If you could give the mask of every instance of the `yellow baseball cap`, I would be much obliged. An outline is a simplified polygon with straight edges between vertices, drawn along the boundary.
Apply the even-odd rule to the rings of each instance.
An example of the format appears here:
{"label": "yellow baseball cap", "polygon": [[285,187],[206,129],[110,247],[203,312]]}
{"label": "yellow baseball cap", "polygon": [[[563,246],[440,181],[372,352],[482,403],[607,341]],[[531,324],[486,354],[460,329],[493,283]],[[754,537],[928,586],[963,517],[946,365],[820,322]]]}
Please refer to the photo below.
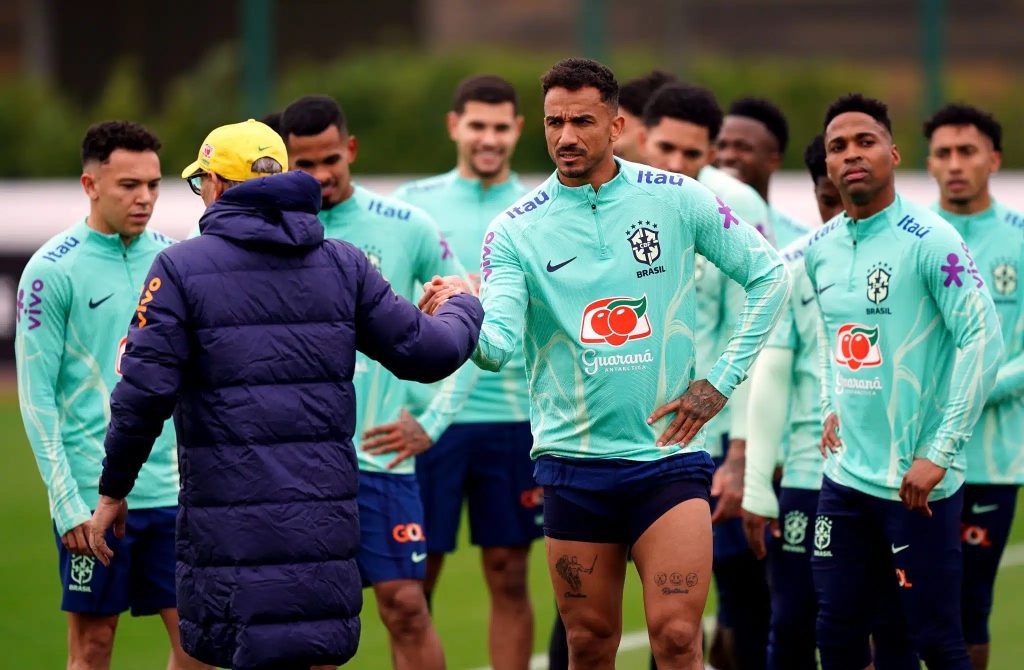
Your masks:
{"label": "yellow baseball cap", "polygon": [[282,166],[282,170],[287,172],[288,164],[287,150],[281,137],[267,125],[250,118],[244,122],[221,126],[209,133],[199,151],[197,159],[182,171],[181,178],[188,178],[199,172],[212,172],[226,179],[239,182],[266,175],[252,172],[251,166],[255,161],[264,157],[275,158]]}

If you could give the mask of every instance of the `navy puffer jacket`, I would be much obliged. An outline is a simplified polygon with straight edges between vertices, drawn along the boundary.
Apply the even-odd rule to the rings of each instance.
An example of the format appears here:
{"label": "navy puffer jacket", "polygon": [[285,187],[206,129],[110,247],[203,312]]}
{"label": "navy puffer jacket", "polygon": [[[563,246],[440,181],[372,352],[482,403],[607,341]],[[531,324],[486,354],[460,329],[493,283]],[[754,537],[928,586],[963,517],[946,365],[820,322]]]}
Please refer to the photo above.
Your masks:
{"label": "navy puffer jacket", "polygon": [[432,382],[455,372],[475,347],[483,311],[472,296],[456,295],[432,318],[398,297],[360,251],[347,243],[324,239],[319,219],[320,187],[314,179],[299,172],[248,181],[227,191],[201,218],[202,236],[170,247],[157,257],[146,283],[121,366],[123,377],[113,392],[101,493],[120,499],[128,493],[162,423],[173,412],[178,433],[181,490],[177,530],[177,590],[183,648],[195,658],[216,666],[242,670],[344,663],[356,652],[362,589],[354,558],[360,537],[357,514],[357,464],[351,441],[355,412],[352,379],[356,349],[376,359],[401,378]]}

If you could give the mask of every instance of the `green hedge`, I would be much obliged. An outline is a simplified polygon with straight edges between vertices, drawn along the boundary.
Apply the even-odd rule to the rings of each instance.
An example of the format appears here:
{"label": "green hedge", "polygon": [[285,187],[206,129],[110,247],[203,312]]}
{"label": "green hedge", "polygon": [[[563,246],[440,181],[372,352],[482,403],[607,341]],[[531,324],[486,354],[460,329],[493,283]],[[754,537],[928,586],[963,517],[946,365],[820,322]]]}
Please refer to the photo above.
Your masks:
{"label": "green hedge", "polygon": [[[338,97],[361,144],[357,171],[364,173],[428,173],[446,170],[454,157],[443,122],[455,84],[466,75],[482,72],[499,73],[518,86],[527,125],[515,164],[521,172],[544,172],[550,169],[540,122],[541,103],[538,76],[561,55],[526,52],[467,51],[429,56],[410,50],[380,50],[356,58],[324,63],[296,62],[277,73],[276,103],[278,108],[300,95],[317,92]],[[138,69],[128,60],[115,69],[93,108],[81,109],[47,84],[20,79],[0,81],[0,177],[52,177],[77,175],[79,139],[89,123],[107,118],[128,118],[146,123],[162,137],[165,170],[169,175],[190,161],[205,134],[216,125],[241,120],[238,58],[232,45],[212,52],[194,71],[164,86],[159,107],[147,106]],[[803,146],[819,129],[824,108],[836,95],[859,90],[889,102],[906,165],[919,168],[922,151],[919,78],[908,68],[862,67],[818,60],[775,60],[741,61],[702,55],[689,64],[687,78],[712,88],[724,105],[737,96],[755,94],[774,99],[789,116],[792,139],[785,166],[799,169]],[[955,73],[948,84],[952,97],[988,107],[1007,124],[1024,105],[1024,78],[1018,74],[987,71]],[[651,54],[621,53],[609,62],[622,82],[659,64]],[[1024,135],[1010,133],[1004,141],[1006,167],[1024,167]]]}

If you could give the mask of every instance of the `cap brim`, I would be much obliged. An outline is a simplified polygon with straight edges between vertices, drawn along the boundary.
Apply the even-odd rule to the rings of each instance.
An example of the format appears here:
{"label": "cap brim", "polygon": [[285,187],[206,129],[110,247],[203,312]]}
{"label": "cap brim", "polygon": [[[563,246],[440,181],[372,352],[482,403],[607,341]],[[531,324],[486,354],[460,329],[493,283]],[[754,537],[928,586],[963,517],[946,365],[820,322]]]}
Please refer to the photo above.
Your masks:
{"label": "cap brim", "polygon": [[202,171],[202,169],[199,165],[199,160],[194,161],[182,171],[181,176],[184,180],[198,172]]}

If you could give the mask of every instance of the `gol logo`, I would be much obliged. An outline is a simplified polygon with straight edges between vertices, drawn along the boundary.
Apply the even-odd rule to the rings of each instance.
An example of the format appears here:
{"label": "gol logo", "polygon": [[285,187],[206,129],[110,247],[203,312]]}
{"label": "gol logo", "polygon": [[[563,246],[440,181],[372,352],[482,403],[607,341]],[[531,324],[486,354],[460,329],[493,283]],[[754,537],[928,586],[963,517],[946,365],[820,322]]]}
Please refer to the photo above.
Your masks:
{"label": "gol logo", "polygon": [[653,333],[647,314],[647,297],[645,295],[639,299],[624,297],[606,298],[592,302],[585,308],[582,319],[580,339],[582,343],[606,343],[617,347],[629,340],[645,339]]}
{"label": "gol logo", "polygon": [[145,314],[147,310],[147,306],[153,299],[155,293],[161,288],[161,281],[159,277],[153,277],[146,288],[137,308],[137,316],[139,323],[139,329],[144,328],[147,323]]}
{"label": "gol logo", "polygon": [[902,588],[912,588],[912,584],[907,577],[905,569],[896,568],[895,571],[897,576],[898,586]]}
{"label": "gol logo", "polygon": [[855,371],[863,367],[874,367],[882,364],[882,358],[881,351],[878,345],[880,334],[879,326],[871,327],[856,323],[842,325],[838,331],[835,352],[835,361]]}
{"label": "gol logo", "polygon": [[393,529],[392,534],[394,539],[400,543],[425,541],[425,537],[421,525],[414,523],[396,525]]}
{"label": "gol logo", "polygon": [[991,546],[991,542],[988,537],[988,532],[986,528],[974,525],[969,526],[962,523],[962,531],[961,536],[962,542],[968,545],[973,546],[987,547]]}
{"label": "gol logo", "polygon": [[536,487],[534,488],[523,491],[520,496],[520,502],[523,508],[528,509],[534,509],[543,505],[543,487]]}

